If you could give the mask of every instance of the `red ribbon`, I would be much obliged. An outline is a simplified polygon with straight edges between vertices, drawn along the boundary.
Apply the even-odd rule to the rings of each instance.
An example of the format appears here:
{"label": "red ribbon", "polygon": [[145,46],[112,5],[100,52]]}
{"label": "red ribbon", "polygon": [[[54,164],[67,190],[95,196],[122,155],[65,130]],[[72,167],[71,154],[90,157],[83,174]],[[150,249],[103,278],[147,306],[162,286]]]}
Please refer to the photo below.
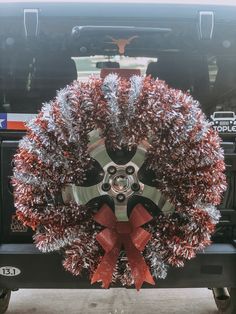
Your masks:
{"label": "red ribbon", "polygon": [[145,246],[151,238],[151,234],[142,228],[140,227],[148,222],[153,218],[141,204],[136,205],[132,211],[129,221],[125,222],[117,221],[116,217],[110,207],[105,204],[102,207],[94,217],[94,220],[100,224],[107,227],[95,237],[106,252],[92,277],[91,284],[101,280],[104,288],[108,288],[112,280],[112,275],[120,253],[121,247],[123,246],[127,255],[128,261],[131,268],[132,277],[133,277],[136,289],[140,289],[144,281],[153,285],[155,284],[154,280],[144,259],[140,252],[144,250]]}

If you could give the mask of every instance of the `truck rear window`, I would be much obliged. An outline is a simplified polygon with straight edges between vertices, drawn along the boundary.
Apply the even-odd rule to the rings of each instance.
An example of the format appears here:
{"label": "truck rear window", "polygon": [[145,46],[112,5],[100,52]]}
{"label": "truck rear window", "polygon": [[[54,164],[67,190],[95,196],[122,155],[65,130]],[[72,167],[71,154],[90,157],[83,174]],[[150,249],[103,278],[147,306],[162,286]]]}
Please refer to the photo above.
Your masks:
{"label": "truck rear window", "polygon": [[[200,39],[194,22],[183,23],[180,21],[173,26],[170,22],[165,22],[165,29],[170,30],[165,32],[148,32],[131,36],[130,34],[109,32],[100,34],[91,31],[78,39],[74,39],[71,34],[72,27],[68,27],[68,22],[63,21],[63,18],[51,17],[50,22],[34,37],[26,37],[23,31],[14,26],[14,20],[12,20],[12,29],[8,29],[7,25],[1,24],[0,36],[1,40],[0,53],[0,113],[35,113],[40,110],[42,103],[46,102],[56,96],[56,91],[78,78],[84,80],[90,75],[99,76],[103,67],[113,67],[138,69],[142,75],[150,75],[154,78],[164,80],[172,87],[191,93],[196,100],[200,101],[203,110],[209,117],[216,111],[235,111],[236,103],[236,46],[235,42],[236,34],[236,29],[226,24],[222,27],[215,26],[213,38],[205,41]],[[151,22],[147,23],[141,19],[135,21],[136,25],[148,26]],[[121,40],[129,41],[121,52],[122,47],[117,44]],[[126,25],[128,21],[116,20],[116,25]],[[232,117],[232,114],[224,114],[224,117]]]}

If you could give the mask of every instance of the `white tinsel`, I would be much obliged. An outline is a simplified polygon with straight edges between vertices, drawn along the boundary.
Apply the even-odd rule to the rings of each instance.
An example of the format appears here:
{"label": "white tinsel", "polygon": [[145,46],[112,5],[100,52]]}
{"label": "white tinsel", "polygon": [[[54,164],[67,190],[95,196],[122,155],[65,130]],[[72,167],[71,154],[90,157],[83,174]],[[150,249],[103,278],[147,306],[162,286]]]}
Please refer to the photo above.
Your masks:
{"label": "white tinsel", "polygon": [[[52,149],[51,154],[48,154],[47,150],[42,146],[39,148],[37,144],[32,140],[26,137],[19,142],[19,148],[27,149],[26,150],[30,152],[28,153],[33,153],[37,155],[40,160],[47,164],[52,164],[54,168],[54,169],[58,167],[62,166],[67,169],[68,169],[68,162],[61,152],[59,151],[58,150],[58,146],[54,145],[55,146],[53,150]],[[39,138],[42,139],[42,144],[45,145],[46,143],[47,147],[49,145],[49,141],[45,142],[48,138],[44,136],[43,136]]]}
{"label": "white tinsel", "polygon": [[167,275],[168,267],[163,261],[159,253],[158,254],[158,250],[150,245],[148,248],[147,252],[148,260],[150,260],[151,264],[151,269],[152,275],[156,278],[165,279]]}
{"label": "white tinsel", "polygon": [[201,203],[197,206],[199,207],[203,209],[203,210],[207,212],[211,219],[214,224],[217,224],[219,222],[221,215],[220,211],[213,205],[211,204],[201,204]]}
{"label": "white tinsel", "polygon": [[26,173],[22,173],[15,171],[14,174],[14,178],[23,183],[28,184],[34,186],[47,186],[48,184],[48,182],[46,182],[41,179],[37,178],[34,176]]}
{"label": "white tinsel", "polygon": [[[36,245],[38,249],[45,253],[47,252],[51,252],[59,250],[62,248],[66,247],[67,245],[71,245],[76,239],[78,236],[78,230],[70,228],[67,228],[62,236],[59,237],[59,236],[52,231],[51,230],[47,230],[47,240],[41,241],[43,242],[38,242]],[[36,232],[34,236],[34,239],[41,235],[41,232]]]}
{"label": "white tinsel", "polygon": [[139,97],[142,90],[143,84],[143,77],[135,75],[130,78],[131,85],[129,93],[128,111],[128,113],[131,117],[135,112],[135,104],[137,101]]}
{"label": "white tinsel", "polygon": [[71,92],[66,88],[64,88],[59,91],[57,95],[57,101],[59,105],[61,110],[60,113],[62,118],[65,122],[65,125],[69,133],[69,136],[68,141],[78,143],[79,139],[78,133],[74,130],[73,124],[72,107],[71,103],[69,100],[69,99]]}
{"label": "white tinsel", "polygon": [[106,99],[107,99],[108,106],[111,112],[111,116],[110,116],[113,126],[119,135],[121,127],[119,123],[119,113],[120,113],[117,96],[119,84],[119,79],[117,74],[109,74],[104,80],[102,87],[102,90]]}

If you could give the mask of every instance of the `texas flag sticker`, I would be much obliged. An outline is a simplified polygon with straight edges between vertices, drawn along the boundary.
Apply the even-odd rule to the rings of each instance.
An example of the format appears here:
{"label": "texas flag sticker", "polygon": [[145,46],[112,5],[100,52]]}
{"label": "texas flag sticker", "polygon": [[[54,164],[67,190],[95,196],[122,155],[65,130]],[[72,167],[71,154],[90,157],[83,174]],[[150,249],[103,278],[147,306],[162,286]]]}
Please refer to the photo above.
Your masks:
{"label": "texas flag sticker", "polygon": [[36,116],[36,114],[29,114],[21,113],[23,114],[15,113],[0,113],[0,130],[4,129],[13,130],[26,130],[26,123]]}

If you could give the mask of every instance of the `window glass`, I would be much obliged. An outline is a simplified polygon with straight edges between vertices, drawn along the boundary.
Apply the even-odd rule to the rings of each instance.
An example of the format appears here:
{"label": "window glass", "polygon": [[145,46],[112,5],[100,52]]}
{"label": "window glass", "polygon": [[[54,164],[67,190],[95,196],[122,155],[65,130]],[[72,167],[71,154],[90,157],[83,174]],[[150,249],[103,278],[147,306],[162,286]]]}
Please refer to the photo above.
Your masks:
{"label": "window glass", "polygon": [[[42,103],[48,101],[56,96],[57,91],[76,79],[85,80],[91,75],[100,76],[103,68],[115,68],[135,70],[139,70],[141,75],[150,75],[154,78],[165,80],[169,86],[191,93],[194,98],[200,102],[203,110],[210,119],[214,112],[224,112],[223,116],[217,113],[214,118],[221,118],[234,119],[232,112],[236,112],[236,34],[229,25],[225,24],[222,29],[216,29],[212,40],[204,41],[199,39],[194,22],[187,27],[180,22],[173,27],[169,26],[170,32],[148,33],[144,35],[131,36],[123,33],[120,39],[115,35],[109,33],[101,36],[90,31],[89,35],[85,34],[83,38],[72,40],[71,35],[63,31],[63,22],[51,19],[51,27],[61,26],[59,34],[53,29],[48,29],[44,33],[40,33],[36,39],[26,39],[13,32],[8,33],[6,28],[1,35],[0,58],[0,113],[35,113],[40,110]],[[125,46],[118,46],[117,42],[124,42],[124,38],[128,41]],[[145,20],[141,24],[145,26]]]}
{"label": "window glass", "polygon": [[108,67],[112,68],[133,69],[140,69],[141,75],[145,75],[147,67],[150,62],[154,62],[158,59],[149,57],[132,57],[116,55],[115,56],[97,55],[98,56],[78,57],[72,57],[76,65],[77,73],[79,80],[86,80],[92,75],[96,77],[100,77],[101,68],[108,68]]}

